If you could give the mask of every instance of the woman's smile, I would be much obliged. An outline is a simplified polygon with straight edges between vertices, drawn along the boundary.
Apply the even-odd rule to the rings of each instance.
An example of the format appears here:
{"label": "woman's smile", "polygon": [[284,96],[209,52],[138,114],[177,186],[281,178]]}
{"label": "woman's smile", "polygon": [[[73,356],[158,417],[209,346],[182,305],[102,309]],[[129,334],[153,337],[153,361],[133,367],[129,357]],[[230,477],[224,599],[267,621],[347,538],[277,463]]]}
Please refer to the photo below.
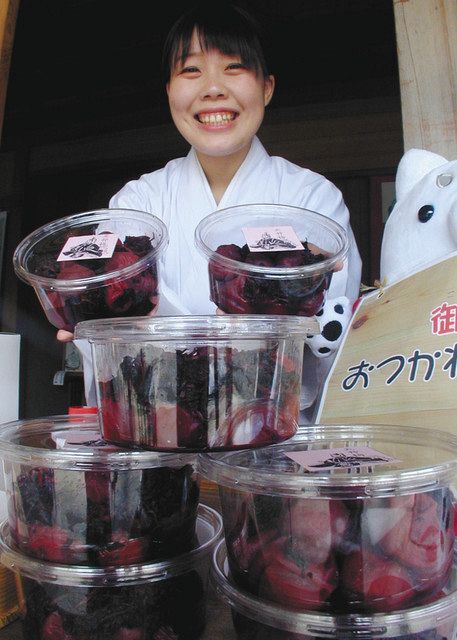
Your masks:
{"label": "woman's smile", "polygon": [[215,112],[207,111],[195,114],[195,117],[199,123],[218,127],[226,125],[233,121],[237,117],[237,113],[233,111],[219,111],[219,110]]}

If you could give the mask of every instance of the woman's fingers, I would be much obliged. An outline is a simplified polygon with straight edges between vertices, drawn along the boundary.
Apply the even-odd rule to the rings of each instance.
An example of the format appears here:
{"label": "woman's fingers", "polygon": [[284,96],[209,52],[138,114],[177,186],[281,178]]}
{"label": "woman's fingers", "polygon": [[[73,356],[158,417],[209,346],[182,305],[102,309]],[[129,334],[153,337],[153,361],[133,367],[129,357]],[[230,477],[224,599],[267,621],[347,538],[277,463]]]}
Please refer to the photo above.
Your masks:
{"label": "woman's fingers", "polygon": [[57,340],[64,343],[70,342],[74,339],[74,334],[65,330],[58,330],[57,335]]}
{"label": "woman's fingers", "polygon": [[[308,247],[311,252],[317,255],[318,254],[322,254],[322,255],[330,257],[332,254],[325,251],[321,249],[316,245],[312,243],[308,243]],[[344,266],[344,262],[342,261],[337,261],[333,269],[334,273],[342,270]]]}

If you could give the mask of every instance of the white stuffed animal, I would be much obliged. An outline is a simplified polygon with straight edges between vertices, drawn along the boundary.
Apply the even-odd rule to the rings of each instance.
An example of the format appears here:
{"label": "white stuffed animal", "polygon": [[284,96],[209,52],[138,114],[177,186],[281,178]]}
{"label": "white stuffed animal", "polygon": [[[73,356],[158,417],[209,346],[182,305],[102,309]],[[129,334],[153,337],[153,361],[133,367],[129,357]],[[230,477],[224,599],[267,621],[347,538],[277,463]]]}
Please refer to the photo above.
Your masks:
{"label": "white stuffed animal", "polygon": [[[396,197],[394,206],[385,226],[382,242],[380,272],[382,285],[391,284],[436,261],[457,250],[457,160],[451,161],[435,153],[419,149],[411,149],[405,153],[398,165],[395,185]],[[328,299],[320,313],[316,317],[320,326],[320,334],[308,337],[306,341],[314,355],[321,358],[334,354],[339,348],[352,315],[352,309],[348,299],[343,297],[335,299]]]}
{"label": "white stuffed animal", "polygon": [[396,196],[395,204],[385,226],[381,248],[380,276],[382,284],[391,284],[436,261],[457,250],[457,160],[450,161],[438,154],[420,149],[411,149],[404,154],[398,165],[395,184]]}

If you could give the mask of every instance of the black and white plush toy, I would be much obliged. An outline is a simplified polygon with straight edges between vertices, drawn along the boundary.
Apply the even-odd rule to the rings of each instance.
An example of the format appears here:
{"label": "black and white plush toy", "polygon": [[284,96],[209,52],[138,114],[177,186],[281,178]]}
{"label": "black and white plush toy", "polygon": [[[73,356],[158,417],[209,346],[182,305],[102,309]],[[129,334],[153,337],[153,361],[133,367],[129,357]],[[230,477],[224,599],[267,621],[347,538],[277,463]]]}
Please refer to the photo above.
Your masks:
{"label": "black and white plush toy", "polygon": [[315,356],[321,358],[327,357],[335,353],[338,349],[340,345],[345,331],[352,315],[352,305],[347,297],[342,296],[337,298],[327,300],[324,306],[321,310],[315,317],[319,324],[320,328],[320,333],[316,335],[307,337],[306,342]]}

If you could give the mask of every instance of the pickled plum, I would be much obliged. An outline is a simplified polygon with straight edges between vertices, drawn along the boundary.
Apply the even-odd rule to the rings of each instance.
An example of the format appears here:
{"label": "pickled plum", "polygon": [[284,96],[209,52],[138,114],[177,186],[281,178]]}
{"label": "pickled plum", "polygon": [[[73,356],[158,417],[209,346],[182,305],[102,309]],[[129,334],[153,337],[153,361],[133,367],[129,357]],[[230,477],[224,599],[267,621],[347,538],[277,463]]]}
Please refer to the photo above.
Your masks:
{"label": "pickled plum", "polygon": [[99,471],[71,471],[24,467],[16,479],[10,512],[12,521],[11,532],[14,542],[24,553],[43,560],[68,564],[84,564],[98,566],[130,564],[166,558],[188,550],[195,542],[195,526],[199,494],[199,489],[191,464],[176,468],[165,466],[139,470]]}
{"label": "pickled plum", "polygon": [[97,318],[101,318],[149,315],[155,309],[158,299],[158,279],[156,262],[151,260],[140,273],[128,278],[121,279],[115,274],[110,280],[109,275],[134,264],[154,249],[149,236],[127,236],[124,242],[118,240],[113,254],[110,258],[88,259],[81,261],[74,260],[58,262],[57,258],[67,238],[76,233],[67,231],[43,243],[30,260],[29,269],[35,275],[62,280],[71,280],[94,277],[104,274],[108,276],[106,282],[101,282],[97,286],[70,290],[51,290],[46,293],[44,305],[52,307],[52,321],[58,328],[72,331],[78,322]]}
{"label": "pickled plum", "polygon": [[348,499],[302,498],[241,493],[224,489],[220,491],[228,559],[232,578],[236,584],[254,595],[300,610],[315,609],[341,614],[353,612],[362,613],[388,612],[402,608],[427,604],[442,593],[450,578],[455,537],[454,526],[454,506],[449,488],[404,496],[355,500]]}
{"label": "pickled plum", "polygon": [[316,563],[305,561],[293,551],[286,536],[269,543],[264,554],[264,570],[260,576],[258,592],[260,596],[290,607],[309,610],[320,609],[327,603],[338,584],[338,574],[335,560],[332,556],[324,563]]}
{"label": "pickled plum", "polygon": [[[324,304],[326,291],[330,285],[332,273],[318,273],[313,276],[275,278],[270,277],[266,274],[250,273],[241,273],[236,263],[232,268],[213,259],[209,263],[209,271],[211,299],[220,309],[227,313],[241,314],[296,315],[311,316],[317,314]],[[248,269],[250,265],[266,268],[289,268],[317,264],[327,257],[321,253],[313,253],[308,246],[308,242],[302,241],[303,251],[249,252],[247,245],[240,247],[234,244],[221,245],[216,249],[216,253],[230,260],[243,263]]]}
{"label": "pickled plum", "polygon": [[356,551],[348,555],[344,560],[342,571],[342,584],[354,604],[360,602],[362,606],[374,612],[378,611],[382,612],[400,609],[411,604],[414,597],[414,581],[407,568],[396,562],[365,549]]}
{"label": "pickled plum", "polygon": [[284,515],[282,523],[283,530],[290,538],[291,551],[305,562],[316,563],[325,563],[332,555],[333,551],[341,545],[347,532],[349,521],[349,513],[342,501],[332,501],[324,499],[305,500],[297,499],[291,501],[288,512]]}
{"label": "pickled plum", "polygon": [[23,633],[27,640],[100,640],[144,640],[148,639],[195,640],[202,635],[205,625],[206,592],[202,578],[197,571],[193,570],[171,578],[131,586],[93,587],[69,586],[36,581],[29,578],[23,579],[26,610],[23,622]]}
{"label": "pickled plum", "polygon": [[[276,344],[268,349],[240,350],[230,347],[219,350],[215,347],[197,347],[172,351],[158,348],[142,348],[135,357],[128,355],[122,359],[116,375],[108,381],[99,381],[103,435],[108,441],[125,445],[134,445],[161,450],[181,449],[191,451],[265,445],[287,439],[295,434],[299,412],[300,366],[298,359],[279,352]],[[272,389],[278,397],[271,400]]]}

